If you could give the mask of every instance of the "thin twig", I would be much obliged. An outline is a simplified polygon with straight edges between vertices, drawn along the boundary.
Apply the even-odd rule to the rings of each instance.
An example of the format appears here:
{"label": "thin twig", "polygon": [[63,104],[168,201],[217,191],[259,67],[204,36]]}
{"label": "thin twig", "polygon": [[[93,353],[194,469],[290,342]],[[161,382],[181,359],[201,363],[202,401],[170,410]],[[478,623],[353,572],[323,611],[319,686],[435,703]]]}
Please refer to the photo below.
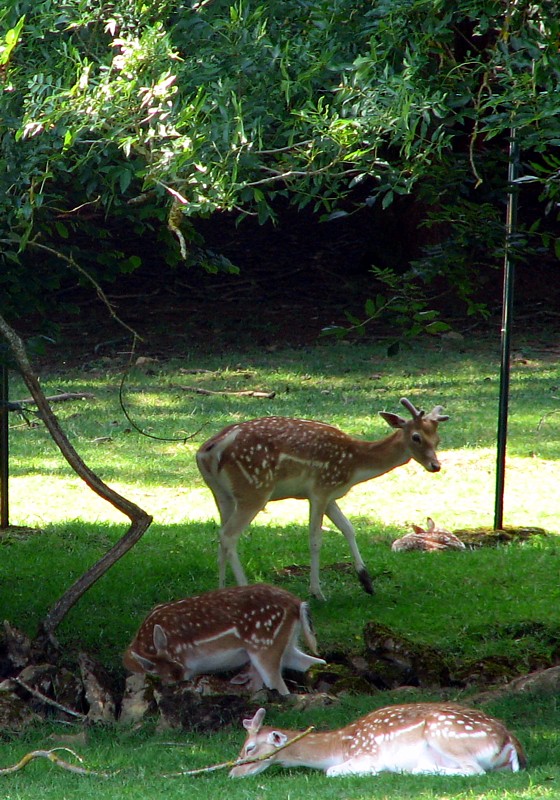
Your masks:
{"label": "thin twig", "polygon": [[[232,768],[252,763],[256,763],[270,759],[272,754],[268,753],[257,757],[232,760],[202,768],[174,773],[164,776],[165,777],[178,777],[188,775],[196,775],[204,773],[211,772],[226,768]],[[314,726],[311,726],[305,730],[275,749],[274,754],[290,746],[303,738],[315,730]]]}
{"label": "thin twig", "polygon": [[[555,409],[545,413],[541,418],[537,426],[537,431],[541,431],[540,430],[547,418],[555,414],[556,414],[560,413],[560,409]],[[559,398],[555,398],[553,399],[557,399]]]}
{"label": "thin twig", "polygon": [[111,317],[136,338],[142,340],[136,331],[120,318],[99,283],[93,277],[90,273],[78,264],[71,255],[69,256],[59,251],[41,243],[34,239],[29,241],[29,245],[48,252],[64,261],[81,275],[94,287],[99,298],[106,307]]}
{"label": "thin twig", "polygon": [[54,764],[70,772],[77,774],[94,776],[109,777],[109,773],[101,773],[84,768],[77,765],[73,765],[59,757],[55,752],[62,750],[70,753],[81,762],[84,760],[73,751],[67,748],[55,748],[50,750],[38,750],[27,753],[17,764],[4,768],[0,768],[0,776],[11,774],[22,769],[33,760],[39,758],[46,758]]}
{"label": "thin twig", "polygon": [[242,396],[269,399],[273,399],[275,396],[275,391],[266,392],[255,390],[211,390],[201,387],[181,385],[176,386],[183,391],[195,393],[208,396],[215,395],[223,395],[244,397]]}
{"label": "thin twig", "polygon": [[50,698],[39,691],[30,686],[19,678],[17,677],[13,677],[9,679],[18,685],[42,702],[55,708],[60,711],[83,721],[87,721],[87,716],[81,713],[71,709]]}

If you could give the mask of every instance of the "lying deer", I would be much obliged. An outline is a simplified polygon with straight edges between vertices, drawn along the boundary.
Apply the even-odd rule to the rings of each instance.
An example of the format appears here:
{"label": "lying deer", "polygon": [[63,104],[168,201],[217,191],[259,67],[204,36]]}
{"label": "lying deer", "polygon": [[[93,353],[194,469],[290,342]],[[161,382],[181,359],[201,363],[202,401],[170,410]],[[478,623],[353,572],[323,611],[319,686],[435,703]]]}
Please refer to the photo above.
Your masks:
{"label": "lying deer", "polygon": [[412,526],[414,532],[405,535],[392,543],[392,550],[397,552],[402,551],[418,550],[425,551],[435,551],[447,549],[466,549],[465,544],[454,534],[444,528],[436,527],[434,520],[428,516],[426,529],[414,524]]}
{"label": "lying deer", "polygon": [[[415,703],[381,708],[337,731],[303,734],[296,731],[262,726],[266,709],[260,708],[252,719],[243,720],[243,724],[248,733],[239,760],[270,756],[262,760],[235,766],[230,772],[230,777],[242,777],[259,773],[275,763],[288,767],[308,767],[323,770],[328,777],[357,774],[376,774],[383,771],[419,774],[476,775],[497,770],[517,771],[527,764],[520,742],[497,720],[479,711],[451,703]],[[297,736],[303,736],[298,741],[284,746]]]}
{"label": "lying deer", "polygon": [[201,446],[196,456],[199,470],[214,496],[221,518],[219,553],[219,586],[225,586],[226,567],[228,560],[238,584],[245,585],[247,580],[237,553],[237,542],[241,534],[269,501],[290,498],[308,499],[310,508],[310,592],[318,598],[324,599],[319,580],[319,562],[324,514],[344,534],[349,546],[359,578],[366,592],[373,593],[371,579],[358,549],[354,528],[335,502],[357,484],[379,476],[414,459],[428,471],[435,473],[441,468],[435,452],[439,442],[438,423],[449,419],[438,405],[428,414],[415,408],[409,400],[401,398],[401,403],[413,416],[407,421],[396,413],[380,412],[384,420],[396,430],[386,438],[371,442],[354,438],[329,425],[311,420],[266,417],[228,426]]}
{"label": "lying deer", "polygon": [[126,668],[133,672],[143,672],[158,676],[165,682],[187,680],[201,673],[229,671],[250,664],[249,689],[256,691],[264,685],[284,695],[290,694],[282,676],[283,668],[304,672],[314,664],[325,664],[324,660],[303,653],[297,646],[298,634],[302,631],[309,648],[316,654],[317,648],[307,604],[286,590],[262,584],[213,591],[155,607],[144,621],[126,652],[123,661]]}

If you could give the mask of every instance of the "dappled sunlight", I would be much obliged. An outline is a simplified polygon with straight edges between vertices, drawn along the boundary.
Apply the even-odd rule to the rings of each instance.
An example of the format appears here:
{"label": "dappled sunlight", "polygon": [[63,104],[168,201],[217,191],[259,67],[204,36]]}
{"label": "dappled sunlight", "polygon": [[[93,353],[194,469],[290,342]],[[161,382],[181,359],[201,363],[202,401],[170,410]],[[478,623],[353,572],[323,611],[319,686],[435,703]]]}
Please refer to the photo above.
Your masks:
{"label": "dappled sunlight", "polygon": [[[491,449],[464,450],[458,451],[439,451],[443,471],[432,476],[412,462],[372,481],[355,487],[341,503],[349,515],[368,516],[384,524],[408,527],[411,522],[422,523],[428,515],[445,528],[492,527],[494,520],[496,453]],[[504,503],[504,525],[527,526],[539,525],[552,532],[560,532],[560,524],[558,514],[557,487],[560,480],[560,466],[557,462],[534,458],[508,457],[507,464]],[[539,522],[534,522],[538,511]]]}
{"label": "dappled sunlight", "polygon": [[[125,399],[136,422],[153,436],[179,436],[202,429],[193,440],[168,442],[145,438],[130,428],[118,405],[118,375],[105,370],[101,375],[45,376],[42,382],[45,390],[92,391],[96,399],[57,405],[57,416],[83,460],[103,481],[152,515],[157,524],[209,522],[218,527],[217,508],[196,467],[195,452],[204,441],[227,424],[271,414],[324,420],[355,436],[375,440],[390,435],[390,429],[377,413],[382,410],[401,412],[399,397],[406,396],[427,410],[440,403],[451,417],[441,429],[441,473],[430,474],[413,462],[355,487],[339,501],[341,509],[356,525],[359,538],[378,537],[380,532],[409,532],[411,523],[423,524],[428,516],[447,529],[493,527],[495,498],[497,405],[499,386],[498,342],[487,347],[482,358],[480,349],[465,341],[461,352],[428,341],[387,359],[386,349],[373,344],[334,342],[306,349],[305,357],[291,349],[238,354],[233,365],[231,355],[187,353],[183,359],[161,365],[154,374],[135,369],[127,381]],[[558,369],[554,362],[529,359],[513,363],[503,523],[514,526],[537,525],[558,533],[557,487],[560,477],[557,401],[553,398]],[[30,429],[17,423],[10,432],[10,523],[37,527],[78,518],[87,522],[123,522],[123,515],[99,497],[76,477],[42,427]],[[308,505],[305,501],[289,500],[271,503],[257,517],[253,525],[278,529],[296,524],[307,539]],[[264,402],[236,396],[199,396],[183,391],[182,384],[207,387],[218,391],[254,387],[275,391],[275,398]],[[14,375],[13,398],[27,393]]]}
{"label": "dappled sunlight", "polygon": [[[90,489],[78,478],[29,476],[12,479],[10,483],[10,511],[11,523],[15,525],[44,526],[51,523],[57,523],[78,518],[85,522],[120,522],[127,519],[124,515]],[[186,520],[209,519],[214,514],[215,508],[211,495],[202,489],[183,490],[165,487],[151,487],[145,490],[138,486],[116,482],[110,484],[111,488],[138,505],[158,522],[164,524],[178,523]],[[40,497],[40,504],[34,504],[33,497]]]}
{"label": "dappled sunlight", "polygon": [[[439,452],[443,471],[430,475],[414,461],[375,479],[356,486],[339,502],[343,512],[352,519],[361,521],[358,527],[363,533],[364,520],[370,520],[374,526],[409,530],[412,523],[422,524],[429,515],[440,525],[449,529],[460,528],[492,527],[494,518],[496,453],[490,448]],[[38,526],[78,518],[89,522],[122,521],[123,515],[93,492],[77,477],[44,474],[13,477],[10,484],[10,512],[13,524]],[[507,461],[504,504],[504,525],[509,526],[540,526],[551,532],[560,533],[557,496],[557,487],[560,482],[560,464],[556,461],[510,456]],[[218,513],[210,492],[199,479],[196,486],[159,486],[151,482],[145,486],[118,481],[109,482],[111,487],[140,506],[159,523],[170,524],[192,521],[218,520]],[[308,503],[299,499],[270,502],[256,518],[255,524],[279,526],[297,524],[308,527]],[[33,497],[41,498],[36,506]]]}

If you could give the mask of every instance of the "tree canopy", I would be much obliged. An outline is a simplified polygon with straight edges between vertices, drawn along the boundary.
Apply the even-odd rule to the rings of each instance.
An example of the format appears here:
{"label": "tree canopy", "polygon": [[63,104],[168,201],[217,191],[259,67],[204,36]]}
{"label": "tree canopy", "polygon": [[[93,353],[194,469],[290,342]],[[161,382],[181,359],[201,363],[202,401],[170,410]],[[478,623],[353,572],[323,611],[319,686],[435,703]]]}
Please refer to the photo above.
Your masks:
{"label": "tree canopy", "polygon": [[[445,273],[466,295],[503,246],[503,204],[505,200],[509,135],[514,129],[522,156],[521,179],[532,193],[533,210],[521,243],[524,254],[560,255],[555,231],[560,169],[560,18],[553,0],[366,0],[113,0],[8,0],[0,10],[0,65],[4,85],[0,101],[0,184],[2,259],[0,286],[7,314],[23,314],[31,301],[37,306],[63,279],[72,264],[102,282],[143,263],[142,237],[156,237],[169,264],[201,258],[190,219],[225,209],[266,221],[274,218],[278,199],[332,218],[364,205],[388,209],[397,196],[412,195],[422,206],[421,224],[438,230],[414,269],[426,277]],[[202,259],[203,266],[218,270],[223,264]]]}

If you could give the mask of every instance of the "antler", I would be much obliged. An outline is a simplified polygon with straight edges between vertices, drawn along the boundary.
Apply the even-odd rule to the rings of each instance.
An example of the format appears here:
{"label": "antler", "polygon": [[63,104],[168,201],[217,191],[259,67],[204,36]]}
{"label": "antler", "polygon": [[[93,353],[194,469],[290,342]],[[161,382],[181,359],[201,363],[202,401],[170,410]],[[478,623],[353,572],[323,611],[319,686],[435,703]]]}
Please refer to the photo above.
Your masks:
{"label": "antler", "polygon": [[414,419],[421,418],[425,415],[424,410],[419,410],[406,398],[401,398],[400,402],[411,414]]}
{"label": "antler", "polygon": [[428,414],[427,414],[425,418],[438,422],[442,422],[449,419],[449,415],[445,415],[441,414],[444,408],[440,405],[434,407],[434,409]]}
{"label": "antler", "polygon": [[427,415],[423,409],[418,409],[406,398],[401,398],[400,402],[412,415],[413,419],[420,419],[422,418],[431,420],[437,422],[442,422],[448,420],[450,416],[442,414],[443,408],[441,405],[435,406],[433,410]]}

